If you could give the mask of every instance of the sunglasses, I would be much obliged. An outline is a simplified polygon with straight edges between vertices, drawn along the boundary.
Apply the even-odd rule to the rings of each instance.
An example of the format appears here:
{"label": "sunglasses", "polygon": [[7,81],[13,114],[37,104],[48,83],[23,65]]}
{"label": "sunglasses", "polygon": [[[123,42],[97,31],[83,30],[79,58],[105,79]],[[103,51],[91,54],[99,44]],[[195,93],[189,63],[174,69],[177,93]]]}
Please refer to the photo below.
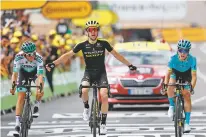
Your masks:
{"label": "sunglasses", "polygon": [[32,55],[32,57],[36,55],[36,52],[32,52],[34,53],[25,53],[25,55],[31,57]]}
{"label": "sunglasses", "polygon": [[185,54],[188,54],[189,52],[189,50],[187,49],[178,49],[178,52]]}
{"label": "sunglasses", "polygon": [[98,28],[94,27],[91,27],[86,30],[89,32],[91,32],[96,31],[94,32],[98,31]]}

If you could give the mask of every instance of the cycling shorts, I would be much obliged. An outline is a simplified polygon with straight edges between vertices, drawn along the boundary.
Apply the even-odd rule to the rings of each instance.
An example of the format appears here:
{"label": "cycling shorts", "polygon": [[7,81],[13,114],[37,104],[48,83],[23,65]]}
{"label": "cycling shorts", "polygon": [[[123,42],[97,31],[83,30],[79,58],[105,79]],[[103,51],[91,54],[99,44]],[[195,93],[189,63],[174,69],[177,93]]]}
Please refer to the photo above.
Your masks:
{"label": "cycling shorts", "polygon": [[81,82],[86,81],[90,83],[90,85],[95,82],[97,82],[97,85],[101,86],[108,85],[107,75],[105,70],[92,69],[88,70],[90,69],[86,69],[84,73],[84,75],[81,81]]}
{"label": "cycling shorts", "polygon": [[[34,84],[38,76],[37,75],[37,70],[36,70],[32,72],[27,72],[22,69],[21,68],[18,74],[17,82],[17,86],[16,91],[19,92],[26,92],[26,88],[22,87],[22,85],[28,85],[29,79],[30,77],[31,79],[32,77]],[[43,77],[43,81],[45,81],[45,77]]]}
{"label": "cycling shorts", "polygon": [[[172,69],[172,75],[171,73],[170,78],[177,80],[176,81],[180,80],[181,77],[183,83],[187,82],[190,83],[192,78],[191,75],[191,69],[188,70],[184,72],[181,72],[174,69]],[[184,86],[184,89],[189,90],[190,90],[190,86],[188,85],[189,86]]]}

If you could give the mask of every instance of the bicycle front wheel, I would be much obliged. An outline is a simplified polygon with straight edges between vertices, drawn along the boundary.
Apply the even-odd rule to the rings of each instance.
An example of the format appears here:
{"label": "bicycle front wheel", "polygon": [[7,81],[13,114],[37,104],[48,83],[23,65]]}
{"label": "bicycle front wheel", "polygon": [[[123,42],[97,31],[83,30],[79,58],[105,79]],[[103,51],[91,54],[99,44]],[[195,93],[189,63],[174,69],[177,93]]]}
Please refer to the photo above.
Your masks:
{"label": "bicycle front wheel", "polygon": [[93,129],[92,127],[93,133],[93,137],[96,137],[96,133],[97,123],[96,125],[97,121],[97,116],[96,118],[97,111],[97,107],[96,102],[97,104],[97,99],[95,98],[93,98],[93,111],[92,109],[93,117]]}
{"label": "bicycle front wheel", "polygon": [[28,124],[29,116],[30,112],[28,111],[30,111],[29,104],[26,100],[24,106],[24,107],[22,115],[22,119],[21,130],[21,137],[28,137]]}
{"label": "bicycle front wheel", "polygon": [[175,110],[175,133],[176,137],[182,137],[182,132],[183,134],[182,129],[183,128],[182,117],[183,109],[182,108],[181,99],[178,97],[176,97]]}

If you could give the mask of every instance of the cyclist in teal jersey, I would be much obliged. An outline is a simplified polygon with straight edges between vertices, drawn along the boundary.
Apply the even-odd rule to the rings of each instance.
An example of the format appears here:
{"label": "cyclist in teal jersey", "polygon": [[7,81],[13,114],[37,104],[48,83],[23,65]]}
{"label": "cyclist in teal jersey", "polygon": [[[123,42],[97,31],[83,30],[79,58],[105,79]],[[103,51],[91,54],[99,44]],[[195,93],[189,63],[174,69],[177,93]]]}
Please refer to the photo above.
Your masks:
{"label": "cyclist in teal jersey", "polygon": [[178,49],[177,54],[173,55],[170,60],[168,64],[168,71],[165,77],[164,86],[164,90],[166,91],[167,89],[167,93],[170,106],[169,105],[168,116],[171,117],[172,117],[174,112],[174,104],[175,104],[173,99],[174,95],[174,86],[169,86],[168,89],[166,85],[169,83],[171,84],[175,84],[178,79],[182,78],[183,82],[187,82],[191,83],[192,87],[188,86],[185,86],[183,91],[182,93],[184,98],[185,106],[185,119],[184,132],[190,132],[191,130],[190,126],[190,122],[191,106],[192,108],[191,101],[191,97],[190,88],[192,88],[192,92],[195,87],[197,78],[196,70],[197,66],[196,61],[196,57],[193,56],[189,53],[191,48],[191,44],[190,41],[186,40],[180,40],[178,43]]}
{"label": "cyclist in teal jersey", "polygon": [[[28,84],[28,79],[31,78],[35,80],[37,79],[36,84],[38,86],[42,85],[44,84],[43,77],[43,73],[44,69],[43,64],[43,57],[36,52],[36,46],[34,43],[30,42],[24,42],[22,45],[21,50],[23,51],[21,51],[15,56],[14,63],[12,78],[12,89],[11,87],[10,92],[13,96],[16,90],[18,93],[18,97],[16,105],[16,116],[15,133],[13,134],[19,134],[20,128],[20,122],[21,114],[23,109],[25,94],[26,89],[20,86],[27,84]],[[41,98],[43,95],[43,91],[40,92],[40,89],[37,89],[36,94],[36,100],[33,112],[33,116],[38,117],[39,113],[38,114],[39,109],[39,105]]]}

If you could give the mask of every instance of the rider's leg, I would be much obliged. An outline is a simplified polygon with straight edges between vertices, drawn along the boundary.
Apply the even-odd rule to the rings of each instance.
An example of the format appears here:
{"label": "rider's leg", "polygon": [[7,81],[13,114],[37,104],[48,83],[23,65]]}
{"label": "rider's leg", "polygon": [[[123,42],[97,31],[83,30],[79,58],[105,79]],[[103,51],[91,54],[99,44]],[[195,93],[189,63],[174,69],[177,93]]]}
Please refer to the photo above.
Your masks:
{"label": "rider's leg", "polygon": [[192,106],[191,101],[191,95],[189,91],[190,91],[190,88],[186,86],[183,91],[182,94],[184,99],[184,103],[185,115],[185,119],[184,132],[190,132],[191,131],[190,124],[190,118]]}
{"label": "rider's leg", "polygon": [[100,129],[101,127],[100,131],[100,134],[105,135],[107,133],[106,122],[108,110],[108,89],[106,88],[101,88],[100,91],[101,99],[102,103],[101,107],[101,111],[102,117],[101,115],[101,120]]}
{"label": "rider's leg", "polygon": [[[173,99],[174,95],[174,92],[175,86],[168,86],[168,88],[167,93],[170,106],[169,105],[168,116],[171,117],[172,117],[174,112],[174,103],[175,105],[174,101],[174,97]],[[170,77],[169,84],[175,84],[176,82],[176,78],[174,74],[173,73]]]}
{"label": "rider's leg", "polygon": [[[82,99],[84,104],[83,119],[84,120],[86,121],[89,120],[89,103],[88,102],[89,98],[88,94],[89,88],[82,88]],[[91,84],[87,81],[82,81],[82,86],[88,86]]]}
{"label": "rider's leg", "polygon": [[[88,94],[89,88],[82,88],[82,99],[84,104],[84,108],[89,108],[89,103],[88,102],[89,98]],[[87,81],[82,81],[82,86],[90,86],[90,83]]]}
{"label": "rider's leg", "polygon": [[182,93],[182,94],[184,98],[184,102],[185,116],[185,120],[186,124],[188,124],[189,126],[190,122],[190,116],[192,107],[191,100],[191,95],[189,89],[185,88]]}
{"label": "rider's leg", "polygon": [[[108,92],[109,92],[107,88],[102,88],[100,89],[101,103],[102,101],[101,110],[102,115],[101,117],[100,132],[100,134],[105,135],[107,132],[106,124],[108,109]],[[100,85],[104,86],[103,85],[107,86],[108,84],[108,82],[106,72],[103,72],[100,77],[99,85]]]}
{"label": "rider's leg", "polygon": [[106,120],[108,111],[108,89],[106,88],[101,88],[100,91],[101,99],[102,103],[101,107],[102,119],[101,124],[106,124]]}
{"label": "rider's leg", "polygon": [[[44,86],[44,81],[45,81],[44,79],[42,85],[42,89],[41,93],[38,93],[37,89],[36,92],[36,100],[34,106],[33,115],[34,117],[38,117],[39,115],[38,111],[39,113],[39,109],[42,97],[44,94],[43,88]],[[38,83],[36,80],[36,84],[38,87]]]}
{"label": "rider's leg", "polygon": [[18,97],[16,105],[16,126],[19,126],[20,124],[20,119],[22,112],[24,104],[25,94],[26,96],[25,92],[21,91],[17,91],[18,93]]}

